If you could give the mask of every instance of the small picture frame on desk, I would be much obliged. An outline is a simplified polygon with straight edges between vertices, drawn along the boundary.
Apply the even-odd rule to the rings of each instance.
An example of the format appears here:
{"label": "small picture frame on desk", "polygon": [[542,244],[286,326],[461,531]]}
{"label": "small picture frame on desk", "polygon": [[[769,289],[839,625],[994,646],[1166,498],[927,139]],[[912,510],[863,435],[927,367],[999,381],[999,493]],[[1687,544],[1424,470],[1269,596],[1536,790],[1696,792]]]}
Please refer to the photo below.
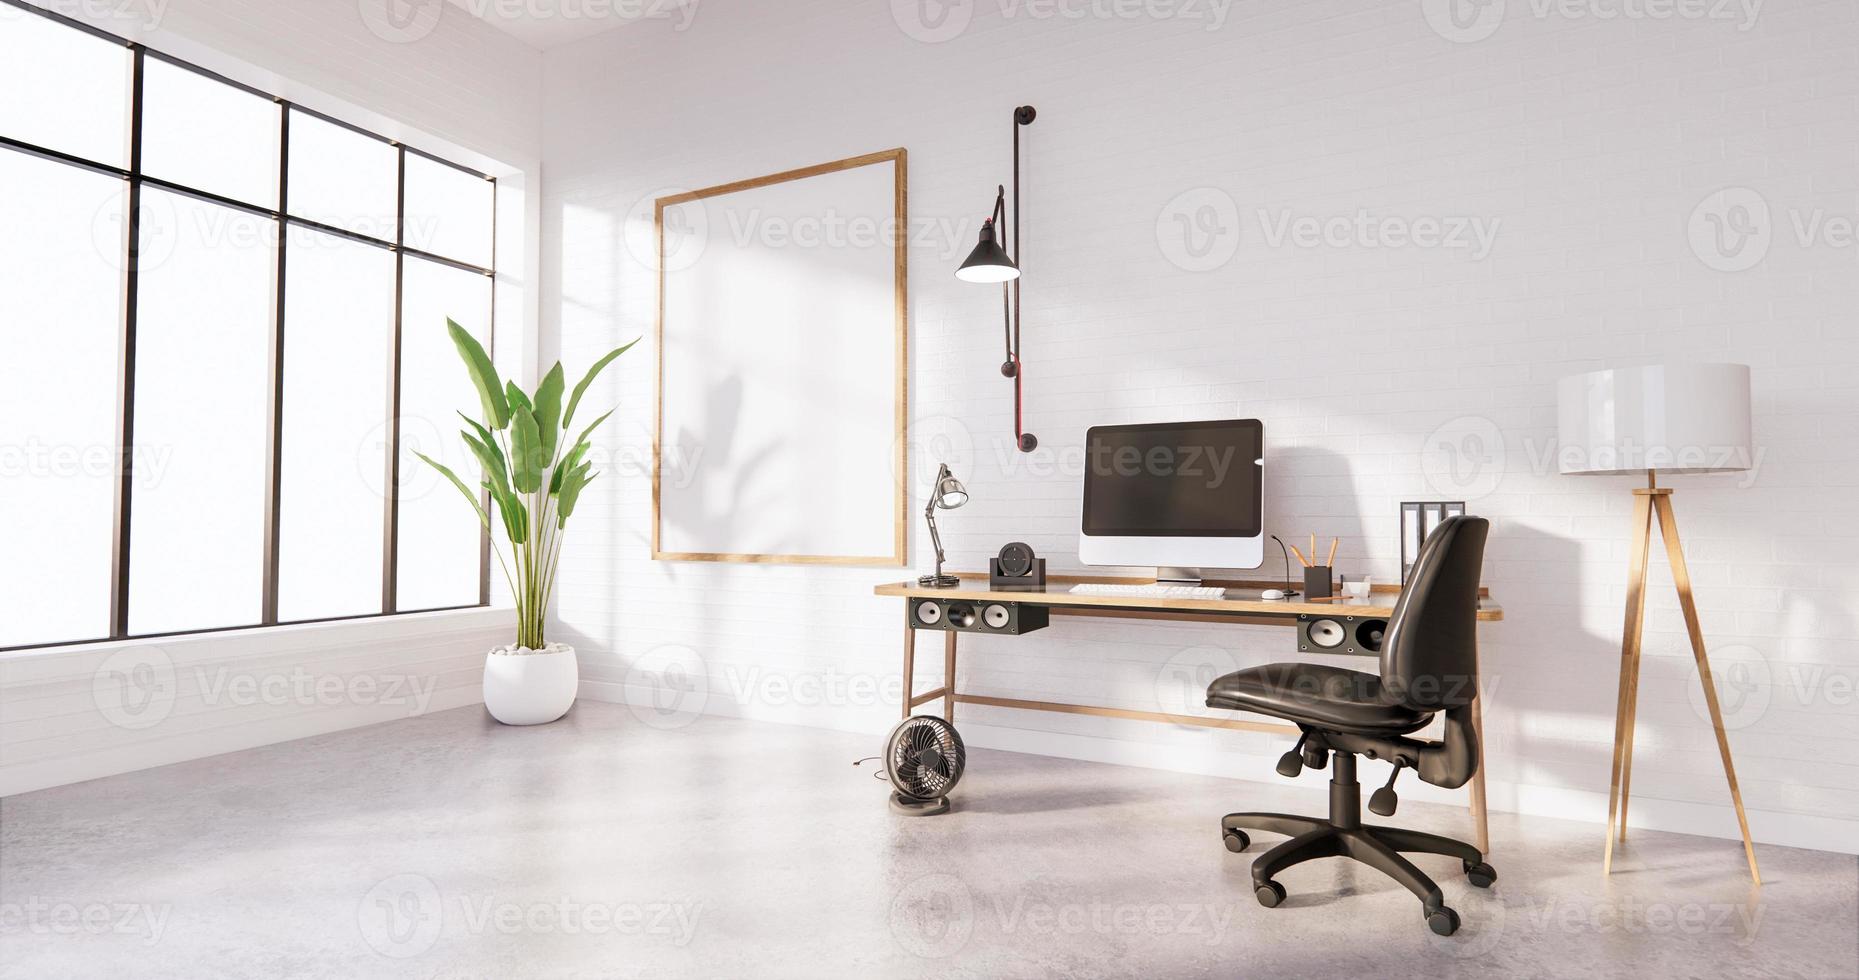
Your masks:
{"label": "small picture frame on desk", "polygon": [[1401,580],[1405,585],[1411,571],[1412,562],[1419,553],[1421,544],[1447,517],[1466,515],[1466,503],[1462,501],[1435,501],[1431,502],[1402,502],[1401,507],[1400,544]]}

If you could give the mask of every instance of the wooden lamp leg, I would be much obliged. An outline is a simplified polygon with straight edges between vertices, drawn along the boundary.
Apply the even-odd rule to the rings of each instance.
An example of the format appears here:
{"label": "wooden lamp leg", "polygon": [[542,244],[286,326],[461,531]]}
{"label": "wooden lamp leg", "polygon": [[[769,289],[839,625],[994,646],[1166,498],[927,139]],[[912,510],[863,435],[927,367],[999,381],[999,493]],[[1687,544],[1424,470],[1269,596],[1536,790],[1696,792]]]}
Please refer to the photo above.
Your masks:
{"label": "wooden lamp leg", "polygon": [[1643,658],[1644,586],[1645,560],[1642,559],[1641,597],[1639,623],[1636,629],[1630,663],[1624,663],[1627,689],[1624,726],[1617,736],[1621,756],[1620,765],[1619,811],[1616,840],[1624,845],[1627,835],[1631,780],[1637,719],[1638,688]]}
{"label": "wooden lamp leg", "polygon": [[1632,728],[1635,722],[1633,708],[1637,698],[1637,673],[1644,619],[1646,574],[1652,516],[1652,495],[1635,491],[1635,496],[1622,648],[1606,840],[1603,871],[1610,874],[1617,816],[1624,837],[1624,803],[1626,786],[1623,780],[1630,762]]}
{"label": "wooden lamp leg", "polygon": [[1655,497],[1655,505],[1686,627],[1739,825],[1748,865],[1755,884],[1760,884],[1760,875],[1729,747],[1688,572],[1679,537],[1672,503],[1668,494]]}
{"label": "wooden lamp leg", "polygon": [[1619,791],[1620,803],[1616,839],[1619,843],[1624,844],[1627,836],[1627,826],[1630,803],[1630,789],[1637,718],[1638,683],[1641,671],[1642,651],[1636,647],[1630,665],[1624,668],[1628,671],[1628,691],[1626,707],[1626,717],[1623,734],[1619,737],[1621,741],[1620,787]]}

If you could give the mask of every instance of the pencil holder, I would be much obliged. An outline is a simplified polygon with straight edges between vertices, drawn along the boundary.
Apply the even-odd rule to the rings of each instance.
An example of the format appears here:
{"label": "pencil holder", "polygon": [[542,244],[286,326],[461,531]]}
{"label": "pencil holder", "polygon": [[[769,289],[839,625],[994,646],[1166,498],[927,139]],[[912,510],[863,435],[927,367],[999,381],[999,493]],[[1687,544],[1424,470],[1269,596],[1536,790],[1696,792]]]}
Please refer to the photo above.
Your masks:
{"label": "pencil holder", "polygon": [[1304,571],[1304,596],[1311,599],[1328,598],[1333,596],[1332,567],[1326,566],[1307,566]]}

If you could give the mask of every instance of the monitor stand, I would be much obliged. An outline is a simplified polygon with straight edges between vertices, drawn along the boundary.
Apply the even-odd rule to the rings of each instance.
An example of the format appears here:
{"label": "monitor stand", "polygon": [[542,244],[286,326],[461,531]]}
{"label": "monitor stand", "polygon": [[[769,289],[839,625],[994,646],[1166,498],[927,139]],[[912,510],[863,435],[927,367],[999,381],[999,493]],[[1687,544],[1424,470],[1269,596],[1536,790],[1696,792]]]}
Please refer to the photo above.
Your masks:
{"label": "monitor stand", "polygon": [[1156,569],[1155,578],[1157,584],[1197,587],[1203,585],[1202,570],[1198,568],[1188,567],[1161,566]]}

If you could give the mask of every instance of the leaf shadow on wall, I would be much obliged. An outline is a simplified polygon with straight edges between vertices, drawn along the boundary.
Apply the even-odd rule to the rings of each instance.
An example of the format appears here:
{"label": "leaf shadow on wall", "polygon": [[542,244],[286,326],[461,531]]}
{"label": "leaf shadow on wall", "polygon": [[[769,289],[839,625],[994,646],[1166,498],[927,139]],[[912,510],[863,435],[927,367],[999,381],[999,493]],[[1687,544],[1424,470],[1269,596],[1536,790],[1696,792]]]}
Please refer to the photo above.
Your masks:
{"label": "leaf shadow on wall", "polygon": [[[746,497],[744,488],[755,485],[754,475],[764,468],[777,447],[770,445],[755,451],[738,463],[733,459],[739,449],[737,437],[742,427],[743,381],[733,375],[711,386],[704,396],[704,418],[710,430],[701,434],[682,424],[674,438],[665,441],[658,479],[659,519],[662,525],[694,533],[702,531],[710,541],[737,541],[742,519],[753,516],[758,507]],[[676,509],[665,507],[665,487],[701,490],[696,495],[697,506]],[[700,487],[699,468],[710,464],[737,477],[730,486]],[[661,548],[677,550],[668,546],[661,531]]]}

